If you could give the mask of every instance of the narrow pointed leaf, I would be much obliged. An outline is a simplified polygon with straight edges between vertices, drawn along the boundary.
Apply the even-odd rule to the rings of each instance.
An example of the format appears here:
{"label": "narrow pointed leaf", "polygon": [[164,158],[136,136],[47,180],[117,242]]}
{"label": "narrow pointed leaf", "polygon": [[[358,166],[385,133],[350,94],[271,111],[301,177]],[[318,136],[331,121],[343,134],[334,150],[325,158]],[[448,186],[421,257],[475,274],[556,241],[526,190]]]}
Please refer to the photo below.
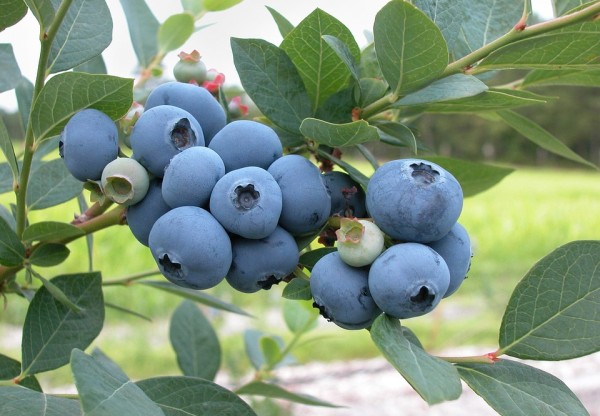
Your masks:
{"label": "narrow pointed leaf", "polygon": [[82,308],[77,305],[57,286],[52,282],[48,280],[39,274],[31,270],[27,270],[30,272],[38,279],[43,283],[43,285],[54,298],[68,308],[75,312],[82,312]]}
{"label": "narrow pointed leaf", "polygon": [[25,3],[21,0],[0,0],[0,6],[4,12],[0,16],[0,32],[8,27],[12,26],[20,21],[27,13],[28,9]]}
{"label": "narrow pointed leaf", "polygon": [[346,147],[365,142],[379,140],[379,136],[377,129],[364,120],[360,120],[344,124],[335,124],[312,118],[308,118],[302,121],[300,128],[301,133],[306,137],[313,140],[318,143],[333,147]]}
{"label": "narrow pointed leaf", "polygon": [[339,407],[339,406],[329,402],[324,401],[309,395],[296,393],[291,392],[277,385],[259,381],[253,381],[237,389],[235,392],[240,395],[253,395],[285,400],[287,401],[314,406],[333,407]]}
{"label": "narrow pointed leaf", "polygon": [[283,40],[281,47],[290,58],[296,67],[305,85],[312,104],[313,110],[318,108],[332,94],[346,87],[350,75],[350,71],[344,62],[323,38],[324,34],[336,37],[347,46],[350,53],[358,60],[360,55],[359,49],[350,30],[338,20],[320,9],[316,9],[296,26]]}
{"label": "narrow pointed leaf", "polygon": [[175,311],[171,319],[169,335],[171,343],[176,354],[178,364],[184,375],[197,377],[213,381],[221,365],[221,347],[214,329],[204,315],[193,302],[186,300]]}
{"label": "narrow pointed leaf", "polygon": [[15,182],[19,176],[19,169],[13,146],[13,145],[3,120],[0,118],[0,146],[7,162],[12,172]]}
{"label": "narrow pointed leaf", "polygon": [[120,0],[121,5],[126,16],[131,42],[139,63],[141,67],[148,67],[152,60],[158,54],[158,32],[160,24],[144,0]]}
{"label": "narrow pointed leaf", "polygon": [[528,139],[544,149],[573,161],[595,168],[598,168],[593,164],[586,160],[573,151],[549,132],[530,119],[512,111],[504,110],[497,113],[501,119]]}
{"label": "narrow pointed leaf", "polygon": [[28,7],[39,23],[40,25],[41,32],[46,32],[50,25],[54,19],[55,15],[55,10],[52,1],[46,0],[24,0]]}
{"label": "narrow pointed leaf", "polygon": [[419,144],[413,131],[409,127],[397,122],[379,122],[376,126],[380,131],[380,140],[388,144],[407,147],[411,150],[413,154],[417,154],[419,148]]}
{"label": "narrow pointed leaf", "polygon": [[558,378],[548,373],[525,364],[507,360],[501,360],[493,364],[458,364],[457,368],[462,379],[497,412],[503,416],[528,416],[533,415],[556,416],[589,416],[589,414],[575,394]]}
{"label": "narrow pointed leaf", "polygon": [[81,409],[78,401],[70,399],[62,398],[20,387],[10,387],[0,386],[0,414],[5,415],[20,415],[43,416],[81,416]]}
{"label": "narrow pointed leaf", "polygon": [[25,256],[25,247],[11,226],[2,218],[0,218],[0,264],[9,267],[19,265],[23,263]]}
{"label": "narrow pointed leaf", "polygon": [[448,52],[446,43],[438,27],[421,11],[408,2],[393,0],[381,9],[376,16],[374,27],[374,41],[378,62],[384,77],[395,94],[400,96],[421,88],[433,80],[444,70],[448,63]]}
{"label": "narrow pointed leaf", "polygon": [[293,24],[288,21],[284,16],[274,9],[268,6],[265,6],[273,18],[278,28],[281,35],[285,38],[294,28]]}
{"label": "narrow pointed leaf", "polygon": [[62,159],[54,159],[47,162],[42,162],[36,169],[32,171],[28,188],[26,200],[30,210],[38,210],[54,206],[70,200],[74,198],[83,191],[83,183],[74,178],[67,169]]}
{"label": "narrow pointed leaf", "polygon": [[152,322],[151,318],[147,316],[127,308],[108,302],[104,302],[106,308],[114,309],[114,310],[127,314],[134,316],[148,322]]}
{"label": "narrow pointed leaf", "polygon": [[43,267],[50,267],[58,265],[65,261],[69,257],[70,251],[65,245],[56,243],[47,243],[40,246],[30,255],[29,260],[32,265]]}
{"label": "narrow pointed leaf", "polygon": [[350,72],[355,81],[358,82],[360,78],[360,72],[357,61],[357,57],[348,46],[340,39],[334,36],[330,35],[323,35],[323,39],[333,50],[344,63]]}
{"label": "narrow pointed leaf", "polygon": [[0,44],[0,93],[13,89],[17,86],[21,79],[21,72],[15,57],[12,46],[11,44]]}
{"label": "narrow pointed leaf", "polygon": [[501,324],[499,342],[501,352],[518,358],[544,360],[560,360],[573,358],[590,354],[600,350],[600,261],[600,241],[574,241],[558,248],[539,261],[526,275],[516,287],[510,299]]}
{"label": "narrow pointed leaf", "polygon": [[224,302],[219,299],[199,291],[181,287],[166,281],[140,281],[139,284],[141,284],[159,289],[205,305],[217,309],[238,314],[240,315],[251,316],[237,306]]}
{"label": "narrow pointed leaf", "polygon": [[64,275],[55,278],[50,281],[65,294],[69,300],[80,308],[82,312],[74,312],[55,299],[45,286],[40,288],[29,305],[23,328],[22,351],[22,361],[23,371],[27,374],[33,374],[61,367],[69,362],[70,355],[73,348],[86,348],[98,335],[103,325],[104,317],[104,309],[100,273]]}
{"label": "narrow pointed leaf", "polygon": [[62,239],[81,236],[85,234],[81,229],[71,224],[54,221],[40,221],[42,222],[35,223],[31,225],[24,230],[22,238],[24,242],[35,242],[33,241],[43,242],[54,241]]}
{"label": "narrow pointed leaf", "polygon": [[161,408],[165,416],[187,416],[191,415],[200,416],[256,416],[255,412],[240,398],[234,393],[210,381],[191,377],[159,377],[147,379],[136,382],[137,386],[154,402]]}
{"label": "narrow pointed leaf", "polygon": [[394,104],[395,107],[413,105],[425,104],[459,99],[474,96],[488,90],[488,86],[476,77],[462,74],[456,74],[441,79],[434,82],[422,89],[407,95]]}
{"label": "narrow pointed leaf", "polygon": [[105,358],[99,359],[88,355],[78,349],[73,349],[71,356],[71,367],[85,416],[118,415],[143,416],[165,416],[159,406],[146,396],[144,392],[121,371],[115,374],[116,365]]}
{"label": "narrow pointed leaf", "polygon": [[468,112],[477,113],[483,111],[501,110],[545,103],[549,100],[555,99],[552,97],[541,96],[527,91],[498,89],[491,88],[475,96],[435,103],[430,104],[424,107],[427,112],[442,113],[459,113]]}
{"label": "narrow pointed leaf", "polygon": [[399,372],[429,405],[455,399],[460,396],[462,389],[459,376],[457,370],[449,363],[426,353],[421,347],[412,343],[410,339],[405,336],[399,321],[384,314],[375,320],[370,330],[371,336],[375,344],[385,357]]}
{"label": "narrow pointed leaf", "polygon": [[577,86],[600,87],[600,69],[592,69],[588,70],[536,70],[529,72],[522,85],[526,87],[542,85],[566,85]]}
{"label": "narrow pointed leaf", "polygon": [[294,133],[298,133],[301,122],[306,118],[312,116],[311,102],[296,68],[284,51],[266,41],[258,39],[247,39],[231,38],[231,44],[235,66],[244,89],[264,115],[281,128]]}
{"label": "narrow pointed leaf", "polygon": [[19,113],[20,115],[24,131],[27,129],[32,103],[34,88],[33,84],[26,78],[22,77],[15,89],[15,93],[17,100]]}
{"label": "narrow pointed leaf", "polygon": [[160,26],[158,30],[158,43],[159,51],[163,54],[176,49],[182,46],[194,32],[194,19],[192,15],[188,13],[182,13],[169,16]]}
{"label": "narrow pointed leaf", "polygon": [[369,178],[351,164],[343,160],[339,159],[327,152],[321,149],[316,149],[319,156],[331,161],[332,162],[337,165],[345,171],[356,181],[362,186],[366,189],[368,184]]}
{"label": "narrow pointed leaf", "polygon": [[70,6],[52,44],[48,61],[48,72],[53,73],[65,71],[85,62],[98,55],[111,43],[113,26],[110,11],[104,0],[74,0]]}

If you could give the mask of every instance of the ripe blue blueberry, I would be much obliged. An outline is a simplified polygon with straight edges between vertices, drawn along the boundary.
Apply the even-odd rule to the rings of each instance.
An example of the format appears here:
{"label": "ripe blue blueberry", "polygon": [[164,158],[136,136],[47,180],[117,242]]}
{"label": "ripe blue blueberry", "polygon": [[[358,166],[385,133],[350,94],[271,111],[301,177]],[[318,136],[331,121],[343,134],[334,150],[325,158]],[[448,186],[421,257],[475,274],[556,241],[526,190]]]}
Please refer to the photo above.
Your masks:
{"label": "ripe blue blueberry", "polygon": [[206,147],[196,146],[184,150],[172,158],[164,173],[162,188],[163,197],[166,203],[173,208],[180,206],[197,206],[202,207],[208,204],[213,187],[225,173],[225,168],[223,162],[217,153]]}
{"label": "ripe blue blueberry", "polygon": [[178,107],[190,113],[199,123],[203,131],[206,144],[207,146],[215,134],[226,125],[226,114],[223,108],[210,92],[204,88],[199,86],[187,83],[173,81],[162,84],[155,88],[149,95],[145,104],[145,108],[148,109],[161,105],[170,105]]}
{"label": "ripe blue blueberry", "polygon": [[173,283],[183,287],[195,289],[207,289],[215,286],[223,280],[230,267],[232,259],[231,242],[227,233],[214,217],[207,211],[199,207],[184,206],[172,209],[157,220],[151,230],[149,237],[149,246],[153,256],[162,274]]}
{"label": "ripe blue blueberry", "polygon": [[452,228],[448,234],[441,239],[427,244],[432,248],[444,259],[448,266],[450,274],[450,283],[447,291],[444,297],[448,297],[456,291],[463,282],[470,267],[472,254],[472,249],[469,236],[467,230],[461,224],[456,223]]}
{"label": "ripe blue blueberry", "polygon": [[280,216],[282,207],[282,193],[275,179],[264,169],[257,167],[246,167],[226,173],[214,186],[210,199],[210,211],[226,230],[243,237],[253,239],[262,239],[274,232]]}
{"label": "ripe blue blueberry", "polygon": [[463,203],[463,194],[460,185],[453,175],[438,165],[424,160],[414,159],[400,159],[388,162],[375,171],[369,182],[367,189],[367,208],[375,223],[387,234],[394,239],[409,242],[425,243],[438,240],[448,233],[457,220],[461,212]]}
{"label": "ripe blue blueberry", "polygon": [[273,233],[262,239],[248,239],[240,237],[232,237],[232,243],[233,259],[231,267],[226,277],[227,282],[236,290],[246,293],[252,293],[264,289],[270,289],[273,284],[277,284],[284,278],[293,272],[299,261],[298,247],[292,235],[279,226]]}
{"label": "ripe blue blueberry", "polygon": [[268,169],[272,162],[282,156],[283,151],[281,143],[277,134],[273,129],[266,125],[252,120],[237,120],[228,124],[217,133],[210,141],[209,147],[219,154],[223,160],[227,172],[244,167],[251,166],[256,166],[264,169]]}
{"label": "ripe blue blueberry", "polygon": [[331,198],[331,209],[330,216],[337,215],[344,217],[355,217],[359,218],[367,216],[365,201],[365,193],[362,187],[346,173],[338,171],[331,171],[323,174],[323,178]]}
{"label": "ripe blue blueberry", "polygon": [[148,190],[144,198],[139,202],[133,205],[128,206],[126,212],[126,217],[127,223],[134,237],[143,245],[148,246],[148,240],[151,229],[156,220],[171,209],[163,199],[161,189],[161,182],[160,178],[155,178],[150,181]]}
{"label": "ripe blue blueberry", "polygon": [[350,266],[343,262],[337,252],[332,252],[319,259],[312,269],[310,280],[310,287],[314,302],[313,306],[318,308],[322,316],[345,329],[361,329],[369,327],[381,311],[371,296],[368,285],[368,268],[358,268]]}
{"label": "ripe blue blueberry", "polygon": [[283,205],[279,224],[293,235],[305,235],[319,230],[328,219],[331,208],[331,199],[325,186],[319,169],[306,158],[299,155],[285,155],[272,163],[268,170],[273,176],[281,188]]}
{"label": "ripe blue blueberry", "polygon": [[390,247],[381,254],[372,264],[369,273],[369,287],[372,298],[382,311],[389,315],[400,319],[404,319],[419,316],[427,313],[434,309],[447,291],[450,280],[450,274],[447,266],[443,258],[429,246],[418,243],[402,243]]}
{"label": "ripe blue blueberry", "polygon": [[133,158],[139,161],[149,172],[158,177],[162,177],[165,169],[171,159],[180,152],[190,147],[205,145],[202,128],[191,114],[184,110],[174,106],[162,105],[145,110],[134,126],[130,137],[131,147],[133,151]]}
{"label": "ripe blue blueberry", "polygon": [[101,111],[93,109],[84,109],[73,115],[64,127],[59,144],[59,152],[69,172],[77,179],[83,182],[90,180],[96,181],[100,179],[104,168],[108,163],[117,158],[119,149],[117,128],[113,120]]}

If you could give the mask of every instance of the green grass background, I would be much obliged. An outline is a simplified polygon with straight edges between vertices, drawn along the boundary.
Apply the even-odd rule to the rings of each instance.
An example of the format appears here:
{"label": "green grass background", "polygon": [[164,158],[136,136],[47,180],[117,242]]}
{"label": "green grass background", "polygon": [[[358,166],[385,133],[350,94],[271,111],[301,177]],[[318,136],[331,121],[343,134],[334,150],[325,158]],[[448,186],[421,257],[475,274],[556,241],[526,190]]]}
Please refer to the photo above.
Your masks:
{"label": "green grass background", "polygon": [[[593,171],[520,168],[492,189],[466,199],[460,221],[469,231],[474,249],[474,255],[468,278],[457,293],[443,301],[432,314],[402,322],[417,333],[426,348],[434,352],[447,348],[477,345],[485,353],[497,345],[497,335],[503,312],[513,289],[534,263],[562,244],[575,240],[600,238],[600,175]],[[178,374],[176,359],[168,340],[168,319],[181,299],[161,291],[135,284],[128,286],[105,287],[105,300],[149,317],[151,322],[108,309],[104,330],[94,344],[117,362],[132,379],[168,374]],[[223,368],[234,377],[248,374],[250,367],[243,350],[243,332],[247,329],[259,329],[288,339],[292,336],[285,328],[281,311],[286,300],[281,298],[282,285],[269,291],[250,295],[233,292],[225,283],[207,292],[241,307],[255,317],[251,318],[224,313],[207,308],[202,309],[216,326],[223,346]],[[136,241],[125,226],[101,231],[94,235],[94,268],[102,271],[104,280],[119,279],[131,274],[155,269],[149,250]],[[345,331],[319,318],[319,327],[307,335],[294,354],[298,362],[339,360],[379,356],[366,331]],[[0,353],[20,359],[20,328],[25,317],[27,302],[11,295],[5,309],[0,309]],[[71,257],[57,268],[39,269],[48,278],[61,274],[81,272],[87,269],[86,247],[83,240],[70,244]],[[70,221],[78,209],[74,202],[48,210],[31,212],[31,222],[45,220]],[[55,386],[72,383],[68,367],[38,376],[44,386]],[[8,202],[13,195],[4,194],[1,201]]]}

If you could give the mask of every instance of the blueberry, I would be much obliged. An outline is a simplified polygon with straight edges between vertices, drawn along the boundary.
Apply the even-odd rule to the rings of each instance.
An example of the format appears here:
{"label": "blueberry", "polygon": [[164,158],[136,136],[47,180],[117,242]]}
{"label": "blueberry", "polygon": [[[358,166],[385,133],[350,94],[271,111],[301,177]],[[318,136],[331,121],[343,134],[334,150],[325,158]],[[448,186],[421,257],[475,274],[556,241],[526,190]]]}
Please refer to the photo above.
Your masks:
{"label": "blueberry", "polygon": [[149,95],[145,104],[145,108],[148,109],[161,105],[170,105],[178,107],[187,111],[197,120],[203,131],[206,144],[207,146],[215,134],[226,125],[226,114],[224,109],[208,90],[199,86],[187,83],[173,81],[162,84],[155,88]]}
{"label": "blueberry", "polygon": [[212,190],[216,183],[225,173],[225,167],[219,155],[209,148],[196,146],[184,150],[172,158],[164,173],[162,188],[163,197],[166,203],[173,208],[186,205],[203,207],[208,204]]}
{"label": "blueberry", "polygon": [[135,238],[144,245],[148,247],[148,240],[151,229],[156,220],[171,209],[166,203],[162,197],[161,184],[160,178],[156,178],[150,181],[148,190],[144,198],[139,202],[133,205],[127,206],[126,217],[127,223]]}
{"label": "blueberry", "polygon": [[172,209],[158,219],[152,227],[149,237],[149,246],[153,256],[162,274],[173,283],[183,287],[195,289],[207,289],[215,286],[223,280],[230,267],[232,259],[231,242],[227,233],[214,217],[207,211],[199,207],[184,206]]}
{"label": "blueberry", "polygon": [[117,158],[119,149],[117,128],[113,120],[101,111],[93,109],[84,109],[74,114],[64,127],[59,144],[59,152],[69,172],[77,179],[83,182],[90,180],[97,181],[101,179],[102,171],[108,163]]}
{"label": "blueberry", "polygon": [[418,243],[402,243],[390,247],[381,254],[372,264],[369,273],[369,288],[372,296],[377,305],[387,314],[400,319],[404,319],[419,316],[427,313],[434,309],[447,291],[450,280],[450,273],[444,259],[429,246]]}
{"label": "blueberry", "polygon": [[222,224],[224,228],[233,233],[246,238],[257,239],[265,238],[273,232],[277,226],[282,207],[282,196],[280,188],[274,178],[264,169],[257,167],[246,167],[226,173],[214,186],[210,199],[210,210],[218,221]]}
{"label": "blueberry", "polygon": [[368,268],[358,268],[352,267],[343,262],[337,252],[332,252],[319,259],[312,269],[310,280],[310,288],[314,301],[313,306],[317,307],[323,317],[341,327],[347,329],[361,329],[369,327],[381,311],[375,303],[369,292],[368,281]]}
{"label": "blueberry", "polygon": [[369,182],[367,189],[367,208],[375,223],[387,234],[394,239],[409,242],[425,243],[438,240],[448,233],[460,215],[463,203],[463,194],[460,185],[453,175],[438,165],[424,160],[414,159],[399,159],[387,163],[376,170]]}
{"label": "blueberry", "polygon": [[230,269],[226,277],[227,282],[236,290],[247,293],[252,293],[264,289],[270,289],[273,284],[277,284],[284,278],[293,272],[299,261],[298,247],[293,237],[281,227],[277,227],[273,233],[262,239],[248,239],[240,237],[232,238],[233,261]]}
{"label": "blueberry", "polygon": [[244,167],[251,166],[256,166],[264,169],[268,169],[272,162],[281,157],[283,152],[282,145],[276,132],[268,126],[258,122],[250,120],[237,120],[228,124],[216,134],[210,142],[209,147],[219,154],[223,160],[227,172]]}
{"label": "blueberry", "polygon": [[450,283],[447,291],[444,297],[448,297],[456,291],[463,282],[470,267],[472,254],[472,249],[469,236],[467,230],[461,224],[456,223],[452,228],[448,234],[441,239],[427,244],[432,248],[444,259],[448,266],[450,273]]}
{"label": "blueberry", "polygon": [[114,160],[107,164],[102,173],[101,182],[104,195],[115,203],[123,205],[132,205],[141,201],[145,196],[149,187],[149,177],[148,173],[142,165],[134,159],[123,157]]}
{"label": "blueberry", "polygon": [[336,246],[342,260],[350,266],[359,267],[370,265],[381,253],[384,248],[384,234],[374,223],[367,220],[358,219],[342,218],[340,221],[340,227],[336,232],[337,241]]}
{"label": "blueberry", "polygon": [[331,208],[331,199],[324,184],[321,173],[317,167],[304,157],[299,155],[285,155],[272,163],[268,170],[273,176],[281,188],[283,203],[281,216],[279,224],[292,234],[297,236],[309,234],[318,230],[327,222]]}
{"label": "blueberry", "polygon": [[141,163],[149,172],[158,177],[163,177],[165,169],[169,162],[175,155],[188,148],[195,146],[205,146],[202,128],[191,114],[177,107],[169,105],[162,105],[145,110],[134,126],[130,137],[131,147],[133,151],[133,157]]}
{"label": "blueberry", "polygon": [[331,171],[323,174],[323,178],[331,198],[331,209],[330,216],[337,215],[344,217],[355,217],[359,218],[367,216],[365,201],[365,193],[362,187],[346,173],[338,171]]}

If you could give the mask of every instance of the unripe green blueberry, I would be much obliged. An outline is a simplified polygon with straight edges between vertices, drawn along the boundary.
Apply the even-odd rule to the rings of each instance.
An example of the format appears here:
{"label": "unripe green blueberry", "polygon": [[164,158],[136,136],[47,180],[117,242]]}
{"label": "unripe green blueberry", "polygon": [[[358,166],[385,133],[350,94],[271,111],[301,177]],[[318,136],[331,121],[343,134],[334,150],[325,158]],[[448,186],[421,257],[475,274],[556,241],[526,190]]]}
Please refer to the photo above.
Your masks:
{"label": "unripe green blueberry", "polygon": [[198,52],[195,50],[189,54],[182,52],[178,55],[180,59],[175,65],[173,69],[173,75],[177,81],[187,83],[193,81],[200,85],[207,80],[207,69]]}
{"label": "unripe green blueberry", "polygon": [[384,248],[384,233],[371,221],[346,218],[342,218],[340,222],[340,227],[336,232],[337,240],[336,245],[341,259],[347,264],[354,267],[360,267],[369,265],[380,255]]}
{"label": "unripe green blueberry", "polygon": [[135,204],[143,199],[147,192],[149,187],[149,176],[147,171],[137,160],[130,158],[117,158],[106,166],[102,172],[101,185],[105,196],[114,202],[126,206]]}

